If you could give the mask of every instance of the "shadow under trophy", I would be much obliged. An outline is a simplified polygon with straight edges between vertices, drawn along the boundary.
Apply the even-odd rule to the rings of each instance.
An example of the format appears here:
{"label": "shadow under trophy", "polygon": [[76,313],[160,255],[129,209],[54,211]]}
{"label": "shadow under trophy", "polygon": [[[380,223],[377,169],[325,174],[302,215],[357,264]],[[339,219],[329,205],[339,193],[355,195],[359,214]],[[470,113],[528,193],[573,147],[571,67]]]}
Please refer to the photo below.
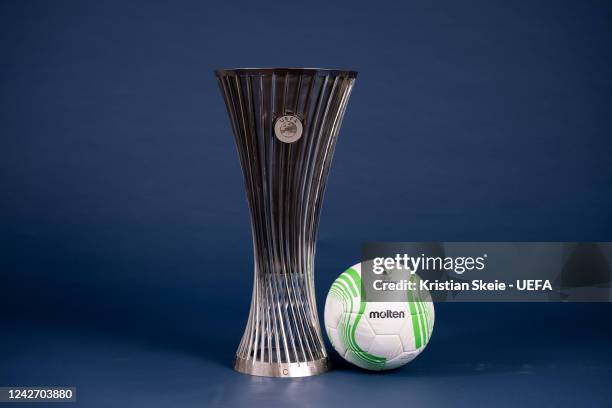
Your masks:
{"label": "shadow under trophy", "polygon": [[357,73],[352,71],[302,68],[218,69],[216,74],[229,114],[244,177],[251,218],[254,252],[254,286],[247,326],[234,360],[234,370],[252,375],[280,377],[296,377],[314,375],[327,371],[329,365],[318,319],[314,288],[314,265],[315,245],[324,190],[340,126]]}

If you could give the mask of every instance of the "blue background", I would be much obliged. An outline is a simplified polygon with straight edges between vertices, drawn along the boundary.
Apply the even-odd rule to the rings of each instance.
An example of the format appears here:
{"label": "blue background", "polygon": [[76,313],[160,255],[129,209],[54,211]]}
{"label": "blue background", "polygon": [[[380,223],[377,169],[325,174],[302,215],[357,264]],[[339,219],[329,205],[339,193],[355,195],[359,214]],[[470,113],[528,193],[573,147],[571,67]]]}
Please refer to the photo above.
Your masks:
{"label": "blue background", "polygon": [[426,352],[406,368],[384,374],[368,374],[335,360],[336,370],[321,376],[296,380],[254,378],[232,372],[231,361],[245,324],[251,291],[252,257],[248,214],[241,173],[223,102],[212,72],[215,68],[241,66],[316,66],[355,69],[360,72],[344,121],[327,189],[319,233],[316,272],[319,304],[336,275],[359,259],[362,241],[553,241],[576,240],[612,241],[612,3],[601,1],[480,1],[215,2],[23,1],[0,3],[0,385],[77,385],[79,404],[86,407],[280,405],[319,406],[323,404],[461,406],[611,406],[612,366],[611,304],[438,304],[434,335]]}

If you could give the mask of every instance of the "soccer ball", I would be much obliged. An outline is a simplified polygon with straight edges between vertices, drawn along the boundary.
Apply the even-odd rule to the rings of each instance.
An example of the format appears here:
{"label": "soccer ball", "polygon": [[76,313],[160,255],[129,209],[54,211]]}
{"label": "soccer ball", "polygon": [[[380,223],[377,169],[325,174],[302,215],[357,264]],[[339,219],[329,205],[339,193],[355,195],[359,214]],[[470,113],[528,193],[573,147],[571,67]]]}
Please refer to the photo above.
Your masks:
{"label": "soccer ball", "polygon": [[[397,368],[411,361],[424,350],[431,336],[434,324],[434,308],[428,291],[409,292],[407,302],[361,302],[361,267],[358,263],[342,273],[333,283],[326,299],[324,317],[326,332],[335,350],[346,360],[364,369],[380,371]],[[418,281],[418,275],[413,274],[411,279]]]}

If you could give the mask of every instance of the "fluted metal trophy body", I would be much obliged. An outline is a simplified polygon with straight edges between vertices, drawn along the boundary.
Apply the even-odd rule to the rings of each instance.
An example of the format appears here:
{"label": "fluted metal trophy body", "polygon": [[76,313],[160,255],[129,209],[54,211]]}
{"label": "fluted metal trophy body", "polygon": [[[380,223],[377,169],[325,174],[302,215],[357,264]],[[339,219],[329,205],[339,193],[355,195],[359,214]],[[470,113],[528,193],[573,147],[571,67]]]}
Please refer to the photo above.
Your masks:
{"label": "fluted metal trophy body", "polygon": [[308,376],[328,371],[328,359],[320,329],[315,298],[313,269],[316,237],[323,194],[341,122],[356,75],[354,71],[310,69],[266,68],[217,70],[216,74],[227,106],[244,176],[251,217],[254,251],[254,287],[247,326],[235,358],[234,367],[237,371],[254,375],[284,377]]}

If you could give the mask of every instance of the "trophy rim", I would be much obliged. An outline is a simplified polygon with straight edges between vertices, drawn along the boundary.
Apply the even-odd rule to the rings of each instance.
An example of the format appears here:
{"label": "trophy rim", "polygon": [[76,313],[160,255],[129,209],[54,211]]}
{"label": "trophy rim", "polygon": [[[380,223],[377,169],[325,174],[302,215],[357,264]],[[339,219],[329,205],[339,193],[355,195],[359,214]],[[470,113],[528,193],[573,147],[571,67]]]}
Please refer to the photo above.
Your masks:
{"label": "trophy rim", "polygon": [[262,75],[281,74],[279,75],[288,74],[302,74],[324,76],[330,75],[337,76],[346,76],[352,78],[356,78],[357,74],[357,71],[340,69],[314,68],[301,68],[279,67],[264,67],[262,68],[238,68],[216,69],[215,73],[218,77],[230,75]]}

